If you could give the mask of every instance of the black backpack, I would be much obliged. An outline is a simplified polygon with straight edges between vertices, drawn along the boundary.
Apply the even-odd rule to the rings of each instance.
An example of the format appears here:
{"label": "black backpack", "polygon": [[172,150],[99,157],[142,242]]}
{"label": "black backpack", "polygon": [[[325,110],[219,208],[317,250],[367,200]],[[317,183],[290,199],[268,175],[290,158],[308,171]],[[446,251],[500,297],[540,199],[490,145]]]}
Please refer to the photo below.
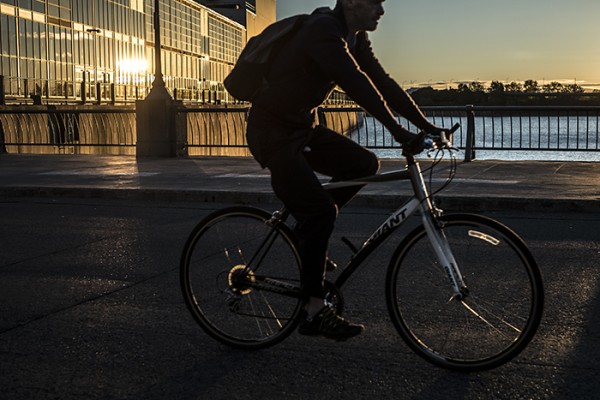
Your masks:
{"label": "black backpack", "polygon": [[242,101],[251,101],[260,90],[266,82],[266,78],[269,68],[277,53],[298,30],[302,27],[309,16],[308,14],[301,14],[278,21],[270,25],[266,28],[258,35],[251,38],[242,51],[233,69],[224,80],[224,85],[228,92],[235,98]]}

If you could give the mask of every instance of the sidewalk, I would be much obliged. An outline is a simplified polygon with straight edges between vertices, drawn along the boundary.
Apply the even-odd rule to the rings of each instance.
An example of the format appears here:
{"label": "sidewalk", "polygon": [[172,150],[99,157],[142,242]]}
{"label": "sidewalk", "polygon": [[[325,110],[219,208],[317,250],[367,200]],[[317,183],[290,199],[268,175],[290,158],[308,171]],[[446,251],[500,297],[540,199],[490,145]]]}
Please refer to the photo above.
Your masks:
{"label": "sidewalk", "polygon": [[[207,157],[179,159],[140,159],[130,156],[56,155],[25,155],[3,154],[0,158],[0,197],[32,196],[89,197],[149,200],[234,203],[267,203],[278,202],[271,191],[268,171],[261,169],[253,159],[234,157]],[[600,212],[600,163],[569,162],[507,161],[475,161],[470,163],[459,162],[457,174],[450,186],[437,196],[442,207],[451,210],[473,211],[484,210],[492,211],[505,209]],[[405,198],[411,194],[410,182],[388,182],[368,186],[358,195],[353,204],[383,207],[394,207],[399,205],[398,197]],[[439,187],[447,176],[448,164],[444,163],[437,167],[433,180],[433,187]],[[381,171],[403,168],[403,160],[382,160]],[[429,163],[425,160],[421,165],[424,170]]]}

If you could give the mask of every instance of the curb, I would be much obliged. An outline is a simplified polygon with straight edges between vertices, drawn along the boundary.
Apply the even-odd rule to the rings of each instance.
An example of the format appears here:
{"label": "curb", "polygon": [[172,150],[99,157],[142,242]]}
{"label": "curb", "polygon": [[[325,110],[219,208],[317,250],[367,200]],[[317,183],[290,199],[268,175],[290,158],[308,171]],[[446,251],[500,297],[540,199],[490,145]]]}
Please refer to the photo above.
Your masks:
{"label": "curb", "polygon": [[[61,198],[74,198],[147,201],[215,203],[248,204],[281,204],[276,196],[270,191],[257,191],[251,192],[245,191],[158,189],[123,189],[101,188],[61,187],[1,187],[0,192],[0,197],[10,198],[21,197],[44,198],[56,197]],[[436,195],[435,199],[438,206],[451,211],[470,212],[493,211],[534,211],[600,213],[600,199],[544,198],[527,198],[505,197]],[[360,193],[352,200],[351,205],[381,208],[397,208],[410,197],[405,194],[380,194]]]}

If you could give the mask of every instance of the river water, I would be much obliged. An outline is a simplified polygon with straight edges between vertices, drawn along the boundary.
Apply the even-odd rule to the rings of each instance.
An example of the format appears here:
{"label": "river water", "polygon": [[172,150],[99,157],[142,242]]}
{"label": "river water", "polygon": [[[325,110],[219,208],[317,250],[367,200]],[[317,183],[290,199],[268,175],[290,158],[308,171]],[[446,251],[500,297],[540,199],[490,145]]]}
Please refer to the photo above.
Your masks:
{"label": "river water", "polygon": [[[561,116],[527,116],[487,116],[475,118],[475,146],[477,159],[560,161],[579,161],[600,162],[600,119],[597,115]],[[362,125],[349,136],[361,144],[373,148],[375,153],[381,158],[397,158],[401,155],[397,149],[381,149],[392,145],[391,136],[383,126],[371,117],[365,117]],[[457,123],[461,124],[460,130],[454,135],[453,142],[462,148],[466,147],[467,117],[430,117],[431,121],[439,126],[450,127]],[[413,132],[417,130],[401,119],[402,124],[409,127]],[[464,157],[464,153],[458,157]]]}

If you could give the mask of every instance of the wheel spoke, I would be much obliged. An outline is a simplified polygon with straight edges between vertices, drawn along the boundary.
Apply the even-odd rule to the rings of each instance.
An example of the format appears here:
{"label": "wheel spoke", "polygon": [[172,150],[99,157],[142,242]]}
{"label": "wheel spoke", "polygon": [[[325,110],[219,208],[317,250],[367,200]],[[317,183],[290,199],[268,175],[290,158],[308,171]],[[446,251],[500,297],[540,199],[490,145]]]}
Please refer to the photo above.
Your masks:
{"label": "wheel spoke", "polygon": [[[502,331],[484,317],[470,306],[464,301],[461,301],[461,304],[470,312],[480,320],[495,331],[500,334],[506,336]],[[493,312],[489,312],[489,314],[497,318],[497,320],[503,323],[512,329],[519,334],[522,333],[520,329],[508,323],[502,319],[495,316]]]}
{"label": "wheel spoke", "polygon": [[[473,303],[477,304],[477,308],[489,315],[495,320],[519,334],[523,331],[505,318],[501,316],[493,311],[491,306],[486,306],[482,305],[486,302],[480,301],[476,301]],[[462,305],[483,321],[488,321],[488,319],[484,318],[480,313],[476,311],[464,301],[461,301]],[[516,315],[511,315],[516,319],[520,319],[521,324],[524,322],[522,318]],[[477,300],[476,296],[470,296],[470,300]],[[490,321],[485,323],[488,323],[493,326]],[[500,329],[497,330],[501,331]]]}

